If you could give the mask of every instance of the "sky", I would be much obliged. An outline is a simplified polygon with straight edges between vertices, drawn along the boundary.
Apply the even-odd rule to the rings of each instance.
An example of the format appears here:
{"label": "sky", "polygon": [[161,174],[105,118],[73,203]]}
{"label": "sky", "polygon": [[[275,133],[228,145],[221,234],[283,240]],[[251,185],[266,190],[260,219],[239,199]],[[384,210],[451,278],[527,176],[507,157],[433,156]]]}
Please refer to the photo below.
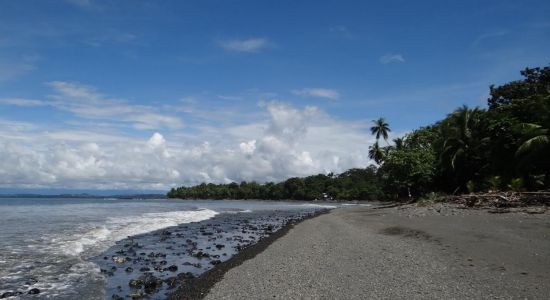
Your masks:
{"label": "sky", "polygon": [[0,0],[0,189],[31,189],[166,190],[172,187],[203,182],[280,181],[290,177],[332,172],[338,173],[350,168],[363,168],[370,164],[367,153],[374,140],[368,131],[373,119],[383,117],[389,122],[393,138],[441,119],[460,105],[485,107],[490,85],[521,79],[519,71],[527,67],[547,66],[550,62],[550,1],[332,1],[200,1]]}

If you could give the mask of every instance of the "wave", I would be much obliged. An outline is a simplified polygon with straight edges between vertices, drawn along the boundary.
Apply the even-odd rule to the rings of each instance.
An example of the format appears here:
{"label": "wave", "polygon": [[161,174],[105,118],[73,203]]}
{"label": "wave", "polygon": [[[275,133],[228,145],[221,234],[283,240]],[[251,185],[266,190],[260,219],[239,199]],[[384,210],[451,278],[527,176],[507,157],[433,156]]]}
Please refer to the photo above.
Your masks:
{"label": "wave", "polygon": [[314,207],[323,208],[332,209],[337,208],[337,206],[331,205],[314,204],[306,203],[308,204],[301,204],[296,206],[309,207]]}
{"label": "wave", "polygon": [[145,213],[138,216],[112,217],[107,219],[106,223],[98,226],[80,235],[76,235],[72,237],[57,237],[52,240],[52,248],[58,248],[63,254],[70,255],[80,255],[84,252],[89,252],[87,256],[95,254],[105,250],[119,240],[132,236],[154,231],[184,223],[197,222],[212,218],[219,213],[209,209],[202,209],[193,211],[181,211],[157,213]]}

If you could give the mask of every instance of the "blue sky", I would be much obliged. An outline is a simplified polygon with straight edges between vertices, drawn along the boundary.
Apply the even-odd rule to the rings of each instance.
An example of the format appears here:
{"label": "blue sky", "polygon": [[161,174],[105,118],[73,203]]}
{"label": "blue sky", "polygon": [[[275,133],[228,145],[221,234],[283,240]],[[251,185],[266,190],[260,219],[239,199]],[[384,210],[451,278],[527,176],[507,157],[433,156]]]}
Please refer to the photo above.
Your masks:
{"label": "blue sky", "polygon": [[395,136],[440,119],[459,105],[485,106],[489,85],[519,79],[519,69],[550,64],[550,3],[546,1],[319,1],[153,1],[46,0],[42,1],[0,1],[0,151],[5,159],[0,159],[0,187],[42,188],[163,189],[180,184],[193,184],[201,181],[224,182],[235,180],[275,180],[368,165],[366,150],[372,141],[368,134],[369,121],[383,115],[389,122]]}

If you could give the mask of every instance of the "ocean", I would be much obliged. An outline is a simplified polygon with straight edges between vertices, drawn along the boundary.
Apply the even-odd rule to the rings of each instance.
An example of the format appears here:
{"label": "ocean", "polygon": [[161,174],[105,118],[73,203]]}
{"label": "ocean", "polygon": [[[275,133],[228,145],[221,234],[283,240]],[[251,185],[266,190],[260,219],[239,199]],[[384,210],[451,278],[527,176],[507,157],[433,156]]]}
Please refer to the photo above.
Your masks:
{"label": "ocean", "polygon": [[[308,209],[326,207],[322,205],[300,203],[261,201],[208,200],[136,199],[132,200],[85,198],[70,199],[62,198],[0,198],[0,296],[20,291],[20,295],[9,297],[9,299],[106,299],[106,277],[100,271],[100,267],[94,259],[125,238],[183,224],[208,220],[219,214],[231,214],[261,211],[302,211]],[[41,292],[32,296],[27,293],[35,288]]]}

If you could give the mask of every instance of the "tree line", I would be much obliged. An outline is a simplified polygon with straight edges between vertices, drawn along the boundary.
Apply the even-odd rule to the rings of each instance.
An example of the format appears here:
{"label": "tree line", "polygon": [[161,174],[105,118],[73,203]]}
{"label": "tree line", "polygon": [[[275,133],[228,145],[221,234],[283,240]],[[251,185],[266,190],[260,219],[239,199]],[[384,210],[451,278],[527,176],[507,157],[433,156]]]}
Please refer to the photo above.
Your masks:
{"label": "tree line", "polygon": [[[369,148],[368,156],[376,163],[363,169],[351,169],[341,174],[315,175],[302,178],[291,178],[279,183],[265,183],[247,182],[224,184],[201,184],[196,186],[174,188],[168,193],[168,197],[202,199],[292,199],[309,200],[331,198],[342,200],[363,200],[416,198],[431,192],[454,194],[494,190],[541,190],[550,188],[550,67],[537,68],[527,68],[521,72],[523,79],[510,82],[500,86],[490,86],[490,94],[486,108],[461,106],[441,120],[428,126],[422,127],[392,141],[388,141],[390,126],[383,117],[374,121],[370,129],[377,141]],[[386,142],[380,145],[380,138]]]}

